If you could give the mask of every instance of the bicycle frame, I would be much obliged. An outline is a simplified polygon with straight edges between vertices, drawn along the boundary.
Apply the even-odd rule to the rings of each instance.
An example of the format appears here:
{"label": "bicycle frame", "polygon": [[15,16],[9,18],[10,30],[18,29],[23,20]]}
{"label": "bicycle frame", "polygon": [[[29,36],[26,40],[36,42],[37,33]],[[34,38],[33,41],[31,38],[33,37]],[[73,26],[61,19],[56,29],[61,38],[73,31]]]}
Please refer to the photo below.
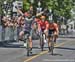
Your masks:
{"label": "bicycle frame", "polygon": [[51,54],[53,55],[54,44],[53,37],[53,35],[54,37],[53,32],[50,37],[51,38],[50,43],[51,41]]}
{"label": "bicycle frame", "polygon": [[45,33],[42,33],[40,45],[41,47],[42,52],[43,51],[44,45]]}
{"label": "bicycle frame", "polygon": [[24,43],[26,43],[27,55],[28,57],[30,52],[29,43],[29,34],[26,34],[25,36]]}

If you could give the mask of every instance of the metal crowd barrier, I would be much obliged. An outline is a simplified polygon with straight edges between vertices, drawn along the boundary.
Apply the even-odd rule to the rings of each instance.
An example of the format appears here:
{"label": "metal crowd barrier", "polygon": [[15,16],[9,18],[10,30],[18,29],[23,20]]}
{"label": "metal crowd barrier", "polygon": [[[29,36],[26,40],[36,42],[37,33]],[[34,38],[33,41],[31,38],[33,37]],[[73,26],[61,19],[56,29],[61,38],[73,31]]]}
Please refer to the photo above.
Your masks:
{"label": "metal crowd barrier", "polygon": [[[21,27],[17,27],[13,28],[14,27],[7,27],[5,28],[0,25],[0,42],[7,41],[11,42],[12,41],[18,41],[19,37],[19,32],[23,30],[22,29]],[[35,39],[39,39],[38,35],[34,33],[36,32],[33,31],[33,37],[31,38]]]}
{"label": "metal crowd barrier", "polygon": [[19,27],[14,27],[16,28],[11,27],[7,27],[5,28],[0,25],[0,42],[7,41],[18,41],[19,33],[22,29]]}
{"label": "metal crowd barrier", "polygon": [[2,41],[2,26],[0,24],[0,41]]}

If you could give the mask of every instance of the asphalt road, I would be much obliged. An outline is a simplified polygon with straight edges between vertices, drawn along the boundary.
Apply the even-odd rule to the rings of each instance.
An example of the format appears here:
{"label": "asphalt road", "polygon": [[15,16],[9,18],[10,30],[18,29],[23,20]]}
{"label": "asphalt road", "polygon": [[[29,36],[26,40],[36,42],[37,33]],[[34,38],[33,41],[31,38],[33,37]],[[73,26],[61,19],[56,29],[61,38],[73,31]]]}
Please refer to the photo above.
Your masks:
{"label": "asphalt road", "polygon": [[33,52],[32,56],[27,57],[26,54],[26,50],[23,46],[23,42],[16,42],[5,44],[4,45],[0,47],[0,62],[75,62],[75,39],[73,38],[58,38],[57,42],[57,46],[56,44],[54,51],[54,55],[53,56],[49,53],[48,52],[47,44],[45,44],[45,48],[43,49],[46,51],[40,52],[42,51],[38,48],[39,46],[39,41],[38,40],[34,40],[33,43]]}

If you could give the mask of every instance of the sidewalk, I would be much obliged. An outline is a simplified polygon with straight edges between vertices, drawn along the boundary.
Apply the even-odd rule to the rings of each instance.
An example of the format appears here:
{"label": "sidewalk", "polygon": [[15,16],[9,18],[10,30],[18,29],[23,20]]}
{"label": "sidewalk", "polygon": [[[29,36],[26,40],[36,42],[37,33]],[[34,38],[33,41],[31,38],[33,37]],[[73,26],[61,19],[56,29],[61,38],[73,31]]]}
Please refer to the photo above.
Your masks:
{"label": "sidewalk", "polygon": [[59,38],[75,38],[75,31],[71,32],[67,33],[69,34],[59,35]]}

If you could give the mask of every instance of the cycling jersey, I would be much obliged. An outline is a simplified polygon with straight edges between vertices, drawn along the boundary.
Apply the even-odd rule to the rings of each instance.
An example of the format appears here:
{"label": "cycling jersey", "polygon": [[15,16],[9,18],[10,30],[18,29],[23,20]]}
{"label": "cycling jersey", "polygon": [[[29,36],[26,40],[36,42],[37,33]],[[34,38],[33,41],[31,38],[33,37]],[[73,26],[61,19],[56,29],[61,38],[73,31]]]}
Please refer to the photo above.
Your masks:
{"label": "cycling jersey", "polygon": [[51,23],[53,24],[49,24],[48,30],[49,28],[48,34],[56,33],[58,30],[58,25],[55,23]]}
{"label": "cycling jersey", "polygon": [[49,25],[48,29],[53,30],[57,30],[58,26],[56,23],[52,23],[54,24],[49,24]]}
{"label": "cycling jersey", "polygon": [[44,23],[41,19],[38,23],[42,31],[43,31],[48,28],[49,23],[47,22],[49,21],[44,21]]}
{"label": "cycling jersey", "polygon": [[32,25],[33,30],[35,25],[38,26],[39,19],[35,18],[33,23],[32,24]]}
{"label": "cycling jersey", "polygon": [[32,26],[32,25],[34,21],[34,17],[30,17],[32,18],[25,17],[25,24],[24,31],[29,31],[30,33]]}

